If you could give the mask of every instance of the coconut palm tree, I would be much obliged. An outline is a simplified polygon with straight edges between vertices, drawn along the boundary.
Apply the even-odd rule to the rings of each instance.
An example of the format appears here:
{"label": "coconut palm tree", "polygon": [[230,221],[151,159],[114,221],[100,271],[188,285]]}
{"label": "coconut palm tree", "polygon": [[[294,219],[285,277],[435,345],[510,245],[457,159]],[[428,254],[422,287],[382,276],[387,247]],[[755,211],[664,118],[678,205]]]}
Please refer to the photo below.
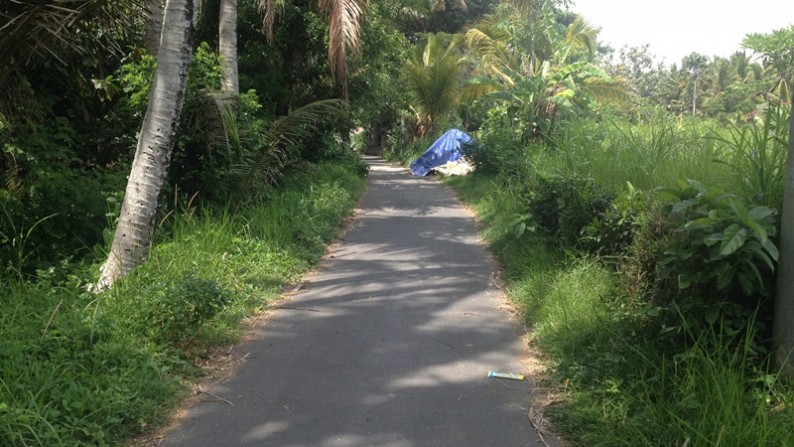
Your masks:
{"label": "coconut palm tree", "polygon": [[220,7],[219,32],[219,53],[223,70],[223,75],[221,81],[221,89],[224,94],[235,96],[239,94],[239,82],[237,58],[237,0],[220,0]]}
{"label": "coconut palm tree", "polygon": [[689,71],[691,75],[689,85],[691,86],[692,96],[692,115],[695,116],[697,112],[697,108],[698,88],[699,82],[703,77],[709,65],[710,61],[707,56],[693,52],[682,59],[682,68]]}
{"label": "coconut palm tree", "polygon": [[455,40],[446,45],[441,42],[441,38],[436,35],[430,35],[424,47],[419,47],[412,57],[406,63],[404,69],[405,76],[412,99],[411,103],[416,113],[420,125],[419,136],[429,133],[433,134],[455,107],[460,97],[459,93],[460,82],[464,61]]}
{"label": "coconut palm tree", "polygon": [[123,200],[118,223],[108,258],[102,267],[96,290],[101,290],[112,285],[117,279],[144,261],[148,254],[154,229],[159,195],[165,182],[185,94],[192,51],[191,37],[194,30],[194,20],[196,5],[194,0],[167,0],[163,21],[163,31],[157,61],[157,67],[147,109],[139,136],[136,151]]}

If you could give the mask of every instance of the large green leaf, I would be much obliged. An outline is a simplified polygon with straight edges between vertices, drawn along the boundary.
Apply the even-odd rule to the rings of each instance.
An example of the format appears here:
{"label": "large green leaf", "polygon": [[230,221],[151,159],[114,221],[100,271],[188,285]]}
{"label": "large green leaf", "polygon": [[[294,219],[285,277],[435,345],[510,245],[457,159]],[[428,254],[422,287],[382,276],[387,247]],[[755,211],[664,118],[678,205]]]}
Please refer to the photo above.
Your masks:
{"label": "large green leaf", "polygon": [[754,221],[759,222],[763,221],[769,217],[777,214],[777,211],[769,207],[763,206],[758,206],[751,209],[748,214],[748,217]]}
{"label": "large green leaf", "polygon": [[690,200],[686,200],[680,201],[674,204],[672,208],[672,212],[674,213],[678,213],[685,210],[690,208],[698,203],[697,201],[693,199],[688,199]]}
{"label": "large green leaf", "polygon": [[720,249],[720,255],[727,256],[735,252],[745,243],[747,236],[747,230],[736,224],[732,224],[723,232],[722,243]]}
{"label": "large green leaf", "polygon": [[779,257],[779,252],[777,247],[771,240],[767,239],[767,240],[762,242],[762,246],[771,257],[776,261],[778,261]]}

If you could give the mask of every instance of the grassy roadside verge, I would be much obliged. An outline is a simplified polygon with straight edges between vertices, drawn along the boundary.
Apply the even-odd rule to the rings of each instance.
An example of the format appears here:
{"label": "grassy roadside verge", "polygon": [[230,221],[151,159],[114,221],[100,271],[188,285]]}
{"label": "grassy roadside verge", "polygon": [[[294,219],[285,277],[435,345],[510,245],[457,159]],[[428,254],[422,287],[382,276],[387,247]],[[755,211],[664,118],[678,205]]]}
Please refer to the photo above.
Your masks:
{"label": "grassy roadside verge", "polygon": [[163,422],[170,408],[185,392],[187,383],[199,373],[194,361],[216,346],[234,341],[240,334],[242,318],[267,307],[267,303],[280,295],[283,286],[301,277],[318,260],[353,207],[366,182],[348,167],[324,163],[285,178],[279,188],[262,191],[259,198],[236,210],[185,210],[166,221],[167,230],[146,264],[105,293],[96,296],[86,290],[94,275],[87,267],[77,268],[65,264],[40,273],[34,282],[7,275],[0,280],[3,308],[0,314],[0,446],[114,446]]}
{"label": "grassy roadside verge", "polygon": [[671,351],[668,345],[670,338],[662,338],[654,308],[633,308],[626,300],[620,277],[604,259],[572,250],[567,251],[543,236],[527,231],[520,235],[514,233],[517,220],[526,210],[526,199],[506,178],[477,174],[446,180],[479,215],[484,235],[504,269],[508,295],[521,311],[531,329],[530,340],[544,351],[550,363],[549,386],[559,388],[561,400],[547,409],[554,425],[573,446],[773,446],[794,445],[794,389],[757,363],[758,354],[748,333],[718,330],[689,335],[685,351]]}

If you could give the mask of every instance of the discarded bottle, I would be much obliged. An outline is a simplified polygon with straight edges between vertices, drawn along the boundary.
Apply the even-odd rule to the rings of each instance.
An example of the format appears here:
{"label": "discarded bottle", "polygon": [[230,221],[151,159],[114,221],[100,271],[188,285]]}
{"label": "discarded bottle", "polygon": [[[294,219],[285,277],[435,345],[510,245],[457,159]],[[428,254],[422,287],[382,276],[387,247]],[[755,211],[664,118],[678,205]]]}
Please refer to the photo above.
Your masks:
{"label": "discarded bottle", "polygon": [[525,378],[524,375],[516,373],[505,373],[501,372],[489,371],[488,374],[488,378],[498,378],[514,380],[522,381]]}

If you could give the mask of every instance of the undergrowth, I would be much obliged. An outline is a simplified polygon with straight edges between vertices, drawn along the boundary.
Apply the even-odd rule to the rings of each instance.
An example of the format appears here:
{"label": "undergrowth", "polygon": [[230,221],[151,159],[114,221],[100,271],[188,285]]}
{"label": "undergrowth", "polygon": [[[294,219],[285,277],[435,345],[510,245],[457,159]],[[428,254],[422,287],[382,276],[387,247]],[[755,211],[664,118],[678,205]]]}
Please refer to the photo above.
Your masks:
{"label": "undergrowth", "polygon": [[[578,231],[583,240],[595,234],[614,239],[609,252],[592,251],[590,245],[565,242],[557,232],[544,231],[531,209],[537,179],[530,173],[557,165],[560,153],[534,155],[535,165],[520,174],[475,175],[447,179],[463,200],[473,206],[480,216],[482,230],[504,270],[507,293],[526,319],[531,342],[545,351],[551,370],[547,385],[559,389],[559,399],[546,410],[555,428],[574,446],[794,446],[794,390],[766,360],[763,341],[758,339],[769,330],[760,315],[767,303],[762,297],[753,314],[729,312],[736,307],[704,294],[718,284],[704,273],[702,287],[679,288],[674,278],[665,279],[659,266],[674,228],[688,229],[678,233],[676,250],[683,250],[682,240],[693,233],[696,225],[670,218],[670,206],[679,212],[689,206],[701,206],[704,200],[662,204],[648,190],[624,189],[608,208],[588,217],[593,221]],[[703,259],[715,265],[723,261],[723,253],[738,253],[744,246],[719,233],[718,257]],[[571,210],[566,198],[551,194],[545,198],[544,213],[551,207]],[[774,214],[761,206],[756,217],[766,218]],[[753,303],[736,287],[744,306]],[[742,211],[741,204],[731,202],[731,209]],[[735,270],[733,279],[741,280],[742,271]],[[572,200],[589,200],[582,193]],[[581,213],[591,213],[587,207],[580,207]],[[581,173],[585,167],[579,166],[574,171]],[[619,185],[617,173],[612,184]],[[698,224],[718,225],[700,220]],[[697,275],[691,268],[684,273]]]}
{"label": "undergrowth", "polygon": [[62,264],[38,273],[36,280],[25,280],[16,272],[7,270],[0,280],[3,307],[0,311],[0,446],[111,446],[164,422],[169,410],[185,391],[187,381],[201,373],[193,363],[212,347],[235,340],[241,329],[240,320],[278,297],[284,285],[298,279],[321,255],[362,191],[365,181],[346,166],[324,163],[286,177],[278,188],[267,188],[239,208],[197,210],[186,207],[163,224],[149,260],[106,292],[96,295],[88,291],[95,267]]}

